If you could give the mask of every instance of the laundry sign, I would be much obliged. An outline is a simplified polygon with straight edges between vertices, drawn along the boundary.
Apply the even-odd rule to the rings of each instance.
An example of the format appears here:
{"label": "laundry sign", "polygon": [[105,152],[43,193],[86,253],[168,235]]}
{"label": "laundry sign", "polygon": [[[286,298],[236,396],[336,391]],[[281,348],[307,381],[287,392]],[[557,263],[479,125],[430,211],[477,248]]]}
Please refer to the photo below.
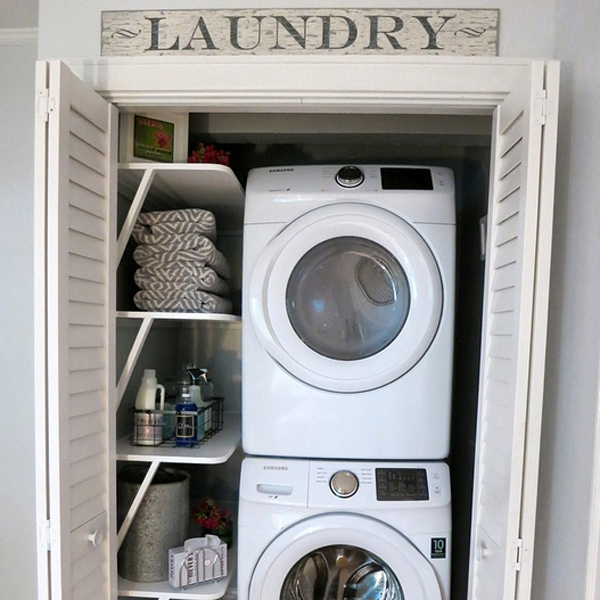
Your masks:
{"label": "laundry sign", "polygon": [[239,9],[228,10],[142,10],[102,11],[102,56],[213,55],[274,55],[305,54],[436,55],[497,56],[498,23],[499,11],[494,9]]}

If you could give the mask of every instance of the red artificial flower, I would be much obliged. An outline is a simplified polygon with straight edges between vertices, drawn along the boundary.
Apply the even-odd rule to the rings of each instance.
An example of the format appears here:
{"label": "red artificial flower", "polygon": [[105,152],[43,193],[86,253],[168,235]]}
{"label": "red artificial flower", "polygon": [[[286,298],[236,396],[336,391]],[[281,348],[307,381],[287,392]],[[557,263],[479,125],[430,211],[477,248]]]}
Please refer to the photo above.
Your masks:
{"label": "red artificial flower", "polygon": [[192,517],[205,531],[218,531],[216,530],[226,531],[230,529],[231,525],[231,510],[221,508],[216,505],[213,500],[206,498],[202,498],[198,505],[192,509]]}
{"label": "red artificial flower", "polygon": [[230,151],[219,150],[215,149],[214,145],[206,145],[202,143],[199,143],[198,150],[193,150],[191,156],[188,157],[188,163],[208,163],[225,165],[229,165]]}

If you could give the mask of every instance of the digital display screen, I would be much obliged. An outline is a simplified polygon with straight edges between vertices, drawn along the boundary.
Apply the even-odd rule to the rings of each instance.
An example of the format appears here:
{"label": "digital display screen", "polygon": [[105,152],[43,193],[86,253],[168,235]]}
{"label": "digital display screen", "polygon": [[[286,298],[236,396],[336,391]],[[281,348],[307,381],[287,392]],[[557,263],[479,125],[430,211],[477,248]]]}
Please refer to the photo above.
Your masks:
{"label": "digital display screen", "polygon": [[413,168],[381,167],[381,184],[383,190],[434,190],[433,183],[430,169],[424,168]]}
{"label": "digital display screen", "polygon": [[429,495],[426,469],[382,468],[376,468],[376,492],[378,501],[420,501],[429,500]]}

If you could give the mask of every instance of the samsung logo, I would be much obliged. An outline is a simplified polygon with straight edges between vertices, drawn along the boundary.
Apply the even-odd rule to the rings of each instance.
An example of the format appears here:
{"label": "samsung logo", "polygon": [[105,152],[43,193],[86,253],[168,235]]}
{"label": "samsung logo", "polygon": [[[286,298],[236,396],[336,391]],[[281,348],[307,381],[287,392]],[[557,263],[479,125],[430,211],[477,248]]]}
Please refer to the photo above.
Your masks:
{"label": "samsung logo", "polygon": [[273,471],[287,471],[289,467],[285,466],[284,466],[264,465],[262,470]]}
{"label": "samsung logo", "polygon": [[294,170],[294,168],[273,168],[269,169],[270,174],[271,173],[278,172],[293,172]]}

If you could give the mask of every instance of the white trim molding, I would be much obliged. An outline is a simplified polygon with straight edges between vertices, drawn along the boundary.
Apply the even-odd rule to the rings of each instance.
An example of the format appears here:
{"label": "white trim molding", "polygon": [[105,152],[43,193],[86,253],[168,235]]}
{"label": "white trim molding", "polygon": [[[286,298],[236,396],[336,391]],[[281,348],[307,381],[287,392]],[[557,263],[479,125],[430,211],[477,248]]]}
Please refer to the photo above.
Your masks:
{"label": "white trim molding", "polygon": [[[532,61],[491,57],[409,57],[343,56],[321,57],[292,55],[283,57],[251,56],[204,57],[201,62],[195,57],[102,57],[92,61],[76,59],[68,62],[76,75],[94,88],[99,94],[125,112],[158,106],[181,110],[201,110],[249,112],[339,112],[341,106],[344,112],[397,112],[425,114],[491,114],[512,88],[516,79],[528,73]],[[161,74],[160,79],[156,75],[158,68]]]}
{"label": "white trim molding", "polygon": [[38,29],[36,26],[31,28],[0,28],[0,46],[13,45],[35,45],[38,41]]}
{"label": "white trim molding", "polygon": [[591,476],[592,480],[591,493],[589,523],[589,531],[586,573],[585,600],[600,600],[600,570],[598,562],[600,559],[600,393],[598,399],[599,402],[596,414],[594,451],[593,456],[593,466]]}

